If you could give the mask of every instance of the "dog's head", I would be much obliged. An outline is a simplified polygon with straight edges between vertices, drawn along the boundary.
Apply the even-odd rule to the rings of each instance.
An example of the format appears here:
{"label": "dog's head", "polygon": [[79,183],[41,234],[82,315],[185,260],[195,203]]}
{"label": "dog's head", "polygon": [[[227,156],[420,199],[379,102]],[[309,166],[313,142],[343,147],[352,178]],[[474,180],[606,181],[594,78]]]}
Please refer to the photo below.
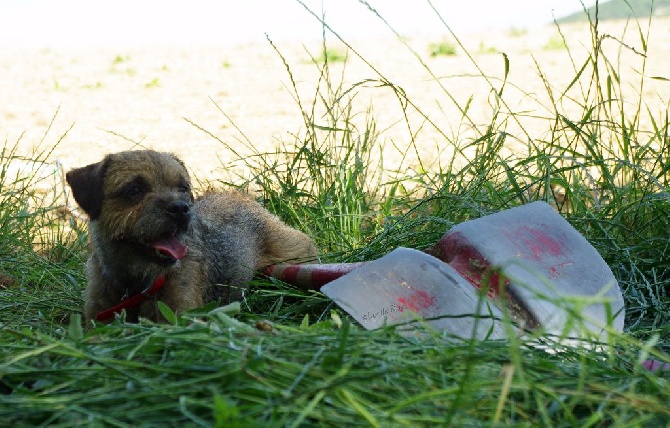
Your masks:
{"label": "dog's head", "polygon": [[97,239],[107,240],[111,243],[119,243],[151,261],[167,264],[171,264],[185,256],[187,250],[183,234],[188,230],[192,214],[193,198],[189,175],[183,163],[173,154],[144,150],[123,152],[108,155],[100,162],[72,170],[65,175],[75,200],[88,215],[91,222],[95,224]]}

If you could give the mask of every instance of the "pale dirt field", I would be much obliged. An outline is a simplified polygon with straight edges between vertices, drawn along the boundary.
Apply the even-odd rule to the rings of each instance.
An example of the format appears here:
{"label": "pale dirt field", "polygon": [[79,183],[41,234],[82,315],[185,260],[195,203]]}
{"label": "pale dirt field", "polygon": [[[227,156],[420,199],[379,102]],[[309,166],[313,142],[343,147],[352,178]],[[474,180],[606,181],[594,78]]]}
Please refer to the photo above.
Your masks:
{"label": "pale dirt field", "polygon": [[[282,59],[267,42],[242,45],[228,45],[103,49],[3,49],[0,53],[0,136],[9,147],[19,141],[19,151],[25,155],[53,147],[69,129],[49,158],[71,168],[100,160],[105,153],[136,148],[136,142],[147,148],[174,152],[184,159],[199,179],[230,179],[224,167],[233,157],[223,144],[184,119],[192,121],[243,153],[249,153],[238,141],[244,138],[213,103],[217,104],[259,151],[273,151],[283,143],[291,144],[304,129],[301,113],[292,95],[290,79]],[[475,137],[491,119],[491,88],[484,78],[468,76],[481,74],[460,48],[455,56],[430,57],[429,45],[443,40],[410,38],[404,39],[440,80],[435,81],[408,48],[395,38],[349,42],[377,71],[352,54],[343,73],[341,64],[331,64],[333,80],[337,82],[343,77],[345,89],[365,79],[384,78],[402,88],[412,102],[452,140],[460,143]],[[522,34],[509,32],[463,37],[462,41],[480,69],[497,89],[504,72],[503,60],[498,51],[508,54],[510,65],[509,82],[504,92],[510,109],[546,117],[549,100],[535,61],[556,93],[560,93],[576,75],[566,50],[545,48],[558,35],[554,26]],[[453,152],[450,144],[410,106],[407,111],[412,130],[406,126],[400,105],[392,90],[371,84],[355,89],[354,113],[359,113],[357,120],[364,120],[364,112],[372,108],[384,147],[385,167],[405,169],[415,166],[416,156],[422,159],[425,167],[438,167],[430,162],[447,164]],[[320,44],[276,43],[289,65],[304,104],[308,107],[314,96],[318,67],[309,62],[309,53],[319,56]],[[667,66],[670,49],[670,20],[655,19],[652,26],[645,75],[670,78]],[[636,100],[642,58],[624,47],[620,55],[620,70],[627,95]],[[647,80],[643,95],[649,107],[658,118],[662,117],[670,99],[670,81]],[[590,36],[586,26],[562,26],[578,68],[583,63],[590,48]],[[523,124],[532,140],[542,140],[547,132],[547,123],[527,119]],[[625,25],[620,23],[601,23],[601,31],[621,38]],[[642,50],[636,27],[630,25],[624,40],[632,47]],[[616,61],[621,44],[609,38],[603,42],[611,61]],[[473,97],[468,114],[478,129],[462,119],[454,101],[463,106]],[[582,108],[567,100],[561,108],[576,120]],[[408,150],[410,133],[415,134],[416,148],[400,166],[401,152]],[[512,123],[507,130],[520,138],[522,144],[526,139]],[[341,43],[331,42],[330,46],[341,50]],[[50,131],[43,137],[55,115]]]}

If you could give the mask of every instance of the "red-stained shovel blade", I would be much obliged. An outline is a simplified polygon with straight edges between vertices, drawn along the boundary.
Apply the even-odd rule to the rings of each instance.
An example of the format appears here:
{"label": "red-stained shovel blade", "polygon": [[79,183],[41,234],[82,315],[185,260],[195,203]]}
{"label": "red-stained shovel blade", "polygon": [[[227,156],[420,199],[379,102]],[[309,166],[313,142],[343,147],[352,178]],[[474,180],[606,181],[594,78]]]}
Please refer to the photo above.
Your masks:
{"label": "red-stained shovel blade", "polygon": [[[436,252],[444,255],[451,265],[466,278],[472,278],[476,272],[493,268],[509,279],[508,292],[515,294],[517,304],[521,306],[536,319],[546,332],[561,336],[589,336],[605,340],[607,326],[616,331],[622,331],[624,320],[624,303],[621,291],[611,270],[594,247],[558,213],[544,202],[535,202],[456,225],[436,245]],[[477,260],[476,265],[472,266],[471,260]]]}
{"label": "red-stained shovel blade", "polygon": [[451,267],[438,259],[423,252],[401,247],[377,260],[368,263],[322,287],[321,291],[329,297],[367,329],[372,330],[387,325],[405,324],[423,320],[433,328],[446,331],[463,338],[498,339],[507,337],[499,320],[503,319],[500,310],[484,297]]}

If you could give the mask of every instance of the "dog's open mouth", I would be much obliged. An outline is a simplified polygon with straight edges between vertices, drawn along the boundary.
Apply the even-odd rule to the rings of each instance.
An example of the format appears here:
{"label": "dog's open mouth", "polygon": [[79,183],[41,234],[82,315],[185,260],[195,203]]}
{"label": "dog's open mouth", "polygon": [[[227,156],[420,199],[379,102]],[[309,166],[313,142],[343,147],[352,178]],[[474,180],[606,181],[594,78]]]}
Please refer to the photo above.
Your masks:
{"label": "dog's open mouth", "polygon": [[153,248],[155,256],[162,260],[169,261],[174,261],[182,259],[187,254],[188,247],[175,236],[170,234],[170,236],[158,239],[148,245]]}

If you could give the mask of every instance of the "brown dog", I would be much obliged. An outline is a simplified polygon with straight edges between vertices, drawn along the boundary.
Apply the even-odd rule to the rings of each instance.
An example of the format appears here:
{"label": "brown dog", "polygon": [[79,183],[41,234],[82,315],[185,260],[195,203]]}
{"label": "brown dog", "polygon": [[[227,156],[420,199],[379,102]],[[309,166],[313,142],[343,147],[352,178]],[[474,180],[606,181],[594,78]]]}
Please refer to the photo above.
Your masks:
{"label": "brown dog", "polygon": [[124,152],[108,155],[100,162],[70,171],[66,176],[75,200],[89,216],[90,254],[87,264],[88,286],[86,293],[85,316],[88,326],[93,319],[108,320],[124,308],[128,321],[137,321],[139,317],[164,320],[157,309],[157,301],[162,301],[177,313],[214,301],[226,303],[240,298],[245,285],[259,268],[282,261],[299,262],[313,261],[318,258],[316,247],[307,235],[289,227],[250,198],[238,192],[209,192],[194,201],[189,176],[183,164],[175,155],[145,150]]}

